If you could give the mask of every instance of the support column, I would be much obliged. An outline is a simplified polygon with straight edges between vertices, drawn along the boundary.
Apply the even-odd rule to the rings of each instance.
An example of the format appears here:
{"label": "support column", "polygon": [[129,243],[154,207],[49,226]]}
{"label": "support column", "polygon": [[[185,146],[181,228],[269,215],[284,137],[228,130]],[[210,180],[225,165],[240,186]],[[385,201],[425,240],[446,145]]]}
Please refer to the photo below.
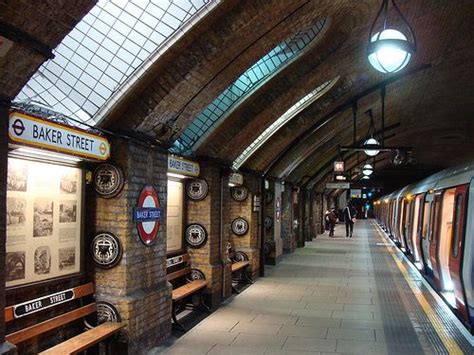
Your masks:
{"label": "support column", "polygon": [[293,205],[292,200],[292,189],[290,185],[285,185],[284,193],[283,191],[282,196],[282,230],[281,230],[283,242],[283,253],[292,253],[296,250],[295,236],[294,234],[292,217],[293,213],[292,209]]}
{"label": "support column", "polygon": [[[248,255],[251,266],[252,276],[254,279],[258,276],[260,268],[260,264],[259,229],[260,225],[259,220],[259,213],[253,211],[253,199],[255,195],[258,195],[260,182],[259,178],[249,174],[244,174],[244,186],[248,188],[249,194],[247,198],[243,201],[236,201],[232,198],[229,199],[230,211],[229,218],[224,225],[224,229],[229,230],[229,239],[233,249],[236,251],[243,251]],[[246,234],[239,236],[234,234],[231,229],[231,224],[234,219],[239,217],[244,218],[249,224],[249,229]],[[260,207],[265,209],[265,205]]]}
{"label": "support column", "polygon": [[9,106],[9,102],[4,102],[0,101],[0,265],[2,265],[0,276],[0,310],[2,310],[0,316],[0,354],[12,354],[16,353],[16,346],[5,341],[5,333],[6,335],[4,314],[3,310],[6,304],[5,295],[5,269],[6,239],[6,195],[8,160],[8,128]]}
{"label": "support column", "polygon": [[209,186],[209,192],[205,199],[199,201],[187,200],[186,226],[192,223],[201,224],[206,229],[208,237],[206,244],[199,249],[187,248],[191,258],[192,267],[200,270],[204,273],[209,284],[207,290],[209,306],[215,307],[222,302],[223,275],[222,270],[223,266],[221,261],[220,248],[220,232],[221,168],[201,164],[201,173],[200,178],[206,180]]}
{"label": "support column", "polygon": [[[143,353],[156,346],[171,334],[171,287],[166,278],[166,217],[167,187],[167,154],[130,143],[117,140],[112,142],[112,161],[123,169],[125,182],[122,192],[114,198],[109,199],[97,198],[90,198],[90,203],[95,206],[95,215],[90,217],[88,224],[93,222],[91,233],[105,230],[113,233],[120,239],[123,249],[122,261],[112,269],[95,269],[96,300],[110,302],[117,307],[122,319],[127,325],[122,341],[126,343],[120,347],[120,353],[131,354]],[[158,193],[162,210],[160,229],[155,243],[149,248],[140,241],[136,225],[133,221],[133,208],[137,206],[139,195],[145,185],[152,185]]]}
{"label": "support column", "polygon": [[272,245],[272,250],[269,254],[266,260],[266,264],[277,265],[281,260],[283,252],[283,241],[281,235],[282,202],[282,187],[281,183],[277,182],[270,182],[270,190],[273,197],[269,203],[266,203],[266,215],[271,217],[273,222],[271,228],[266,229],[266,241],[270,241]]}

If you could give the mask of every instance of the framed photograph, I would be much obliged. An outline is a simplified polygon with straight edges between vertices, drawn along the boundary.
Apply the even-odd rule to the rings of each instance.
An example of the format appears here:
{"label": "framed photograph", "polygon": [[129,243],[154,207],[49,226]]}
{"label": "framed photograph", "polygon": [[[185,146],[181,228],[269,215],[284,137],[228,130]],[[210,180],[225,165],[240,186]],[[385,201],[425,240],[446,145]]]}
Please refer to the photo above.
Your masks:
{"label": "framed photograph", "polygon": [[7,224],[6,257],[6,288],[16,287],[81,273],[81,247],[82,231],[83,171],[79,168],[8,157],[7,211],[6,216]]}

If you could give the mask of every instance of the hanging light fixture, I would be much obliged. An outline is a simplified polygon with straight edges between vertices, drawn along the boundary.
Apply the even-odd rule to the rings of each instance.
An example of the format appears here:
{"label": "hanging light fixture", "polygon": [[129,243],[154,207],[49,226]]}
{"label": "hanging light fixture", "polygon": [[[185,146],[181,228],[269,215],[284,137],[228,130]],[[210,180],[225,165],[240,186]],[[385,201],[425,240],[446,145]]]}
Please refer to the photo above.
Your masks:
{"label": "hanging light fixture", "polygon": [[[405,67],[416,52],[417,47],[416,38],[413,30],[408,22],[400,11],[394,0],[390,0],[394,9],[408,29],[407,35],[396,29],[389,27],[394,25],[388,23],[388,0],[383,0],[380,8],[372,24],[369,34],[367,52],[369,63],[378,71],[385,73],[393,73],[397,72]],[[374,33],[374,28],[383,10],[384,13],[383,18],[383,26],[379,32]]]}
{"label": "hanging light fixture", "polygon": [[367,164],[364,165],[362,169],[362,172],[364,176],[370,176],[373,172],[373,167],[372,165],[367,163]]}
{"label": "hanging light fixture", "polygon": [[370,109],[365,112],[369,117],[370,118],[369,129],[367,135],[369,138],[365,140],[364,145],[368,149],[364,149],[364,153],[369,156],[376,156],[381,151],[377,149],[380,145],[380,143],[373,137],[375,133],[375,127],[373,118],[372,109]]}

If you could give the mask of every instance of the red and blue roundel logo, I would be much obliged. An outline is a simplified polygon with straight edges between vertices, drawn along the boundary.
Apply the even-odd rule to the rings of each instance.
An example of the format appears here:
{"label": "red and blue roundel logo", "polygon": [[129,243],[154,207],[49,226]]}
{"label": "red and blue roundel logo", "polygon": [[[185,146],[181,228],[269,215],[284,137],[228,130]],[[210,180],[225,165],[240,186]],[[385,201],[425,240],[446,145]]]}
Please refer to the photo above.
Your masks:
{"label": "red and blue roundel logo", "polygon": [[138,207],[134,208],[133,219],[137,224],[138,233],[141,240],[146,246],[150,246],[155,243],[160,226],[161,216],[161,211],[159,198],[157,193],[153,186],[147,185],[141,191],[138,202]]}

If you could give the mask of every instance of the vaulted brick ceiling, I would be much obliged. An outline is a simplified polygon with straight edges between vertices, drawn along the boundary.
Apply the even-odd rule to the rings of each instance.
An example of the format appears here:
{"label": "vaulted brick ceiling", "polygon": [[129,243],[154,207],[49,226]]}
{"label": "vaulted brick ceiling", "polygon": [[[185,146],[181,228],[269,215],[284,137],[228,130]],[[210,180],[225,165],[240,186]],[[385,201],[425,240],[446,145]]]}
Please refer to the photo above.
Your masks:
{"label": "vaulted brick ceiling", "polygon": [[[303,185],[316,186],[327,180],[339,146],[352,144],[352,114],[350,106],[332,116],[327,115],[365,90],[388,78],[374,71],[367,62],[365,50],[369,28],[381,2],[377,0],[299,0],[291,1],[269,0],[225,0],[167,51],[115,108],[102,124],[108,129],[150,136],[162,145],[170,145],[202,110],[241,74],[279,43],[311,23],[326,18],[329,24],[323,36],[302,55],[265,83],[230,112],[222,122],[193,153],[197,157],[209,157],[230,163],[276,119],[309,92],[326,81],[338,77],[337,83],[322,97],[294,118],[274,135],[244,164],[242,168],[268,172],[270,176],[281,178]],[[432,66],[401,78],[387,87],[386,112],[387,144],[410,146],[415,150],[416,165],[395,168],[389,164],[388,153],[378,158],[375,176],[418,176],[471,159],[474,143],[468,132],[474,132],[472,101],[474,64],[473,27],[474,3],[470,1],[399,1],[398,5],[415,30],[418,41],[418,52],[405,71],[413,70],[427,63]],[[367,132],[368,120],[363,112],[370,108],[374,109],[376,124],[380,129],[380,94],[376,91],[358,101],[357,140],[362,140]],[[0,62],[9,75],[5,77],[7,83],[14,82],[21,69],[11,56]],[[42,60],[19,46],[14,52],[32,58],[24,66],[35,69]],[[56,25],[57,38],[44,39],[40,32],[38,36],[53,47],[63,31]],[[354,167],[357,163],[353,154],[346,154],[347,164]],[[29,31],[34,31],[35,24],[30,24],[14,24]],[[11,97],[18,89],[11,87],[3,95]],[[70,13],[80,14],[87,6]],[[61,15],[56,9],[50,13]]]}

